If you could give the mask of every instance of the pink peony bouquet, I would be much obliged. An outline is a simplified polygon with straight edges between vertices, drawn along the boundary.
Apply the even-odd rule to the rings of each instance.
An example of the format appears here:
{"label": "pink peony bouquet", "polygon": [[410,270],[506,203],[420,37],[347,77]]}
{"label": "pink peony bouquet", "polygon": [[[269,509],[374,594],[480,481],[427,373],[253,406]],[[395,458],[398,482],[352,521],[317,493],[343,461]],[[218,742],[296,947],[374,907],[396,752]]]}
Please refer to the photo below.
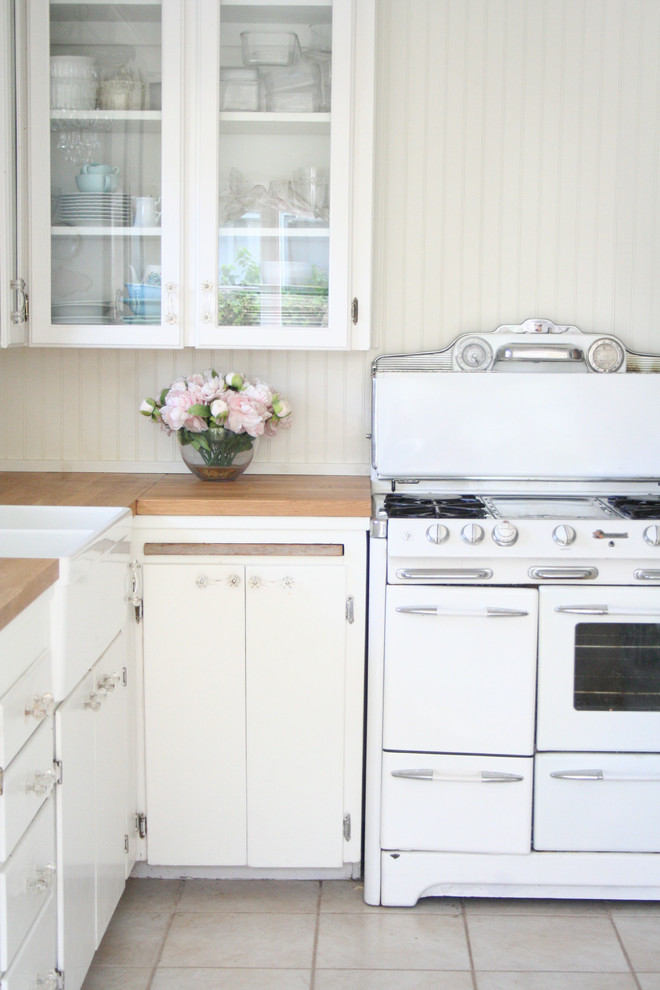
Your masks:
{"label": "pink peony bouquet", "polygon": [[265,383],[257,379],[251,380],[242,374],[231,372],[223,376],[212,370],[176,380],[162,391],[158,399],[148,398],[141,403],[139,411],[162,427],[169,434],[175,433],[181,446],[192,445],[208,466],[222,466],[231,464],[238,452],[251,449],[257,437],[275,435],[280,429],[289,427],[291,420],[291,408],[287,400]]}

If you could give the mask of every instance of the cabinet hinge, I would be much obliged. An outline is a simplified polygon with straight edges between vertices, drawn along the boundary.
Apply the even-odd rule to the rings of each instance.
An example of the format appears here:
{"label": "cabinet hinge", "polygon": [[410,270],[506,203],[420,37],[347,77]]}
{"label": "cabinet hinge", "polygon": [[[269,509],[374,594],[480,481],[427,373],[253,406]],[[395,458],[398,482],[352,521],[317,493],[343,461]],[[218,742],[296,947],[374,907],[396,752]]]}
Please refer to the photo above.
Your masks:
{"label": "cabinet hinge", "polygon": [[16,309],[11,312],[11,319],[14,324],[22,324],[28,321],[29,315],[29,301],[25,283],[23,279],[19,277],[10,281],[10,289],[16,292]]}
{"label": "cabinet hinge", "polygon": [[129,595],[129,602],[134,606],[135,618],[136,623],[140,623],[143,617],[142,579],[142,575],[141,564],[135,560],[130,563],[131,579],[131,591]]}
{"label": "cabinet hinge", "polygon": [[123,666],[122,671],[122,683],[124,687],[128,687],[128,675],[127,668]]}
{"label": "cabinet hinge", "polygon": [[147,817],[145,813],[137,813],[135,817],[135,828],[140,838],[146,838],[147,832]]}
{"label": "cabinet hinge", "polygon": [[345,613],[345,617],[347,622],[352,624],[354,621],[354,599],[352,596],[348,596],[346,600]]}
{"label": "cabinet hinge", "polygon": [[128,834],[124,834],[124,850],[127,854],[129,851],[129,838]]}
{"label": "cabinet hinge", "polygon": [[346,842],[350,841],[351,837],[351,818],[350,814],[346,814],[343,819],[343,837]]}
{"label": "cabinet hinge", "polygon": [[3,792],[3,784],[4,772],[3,768],[0,767],[0,796],[2,796]]}
{"label": "cabinet hinge", "polygon": [[351,310],[351,317],[353,325],[357,325],[358,321],[358,310],[359,310],[357,297],[354,297],[352,301]]}
{"label": "cabinet hinge", "polygon": [[56,777],[55,781],[56,785],[62,785],[63,776],[62,761],[58,760],[54,760],[53,763],[56,773]]}

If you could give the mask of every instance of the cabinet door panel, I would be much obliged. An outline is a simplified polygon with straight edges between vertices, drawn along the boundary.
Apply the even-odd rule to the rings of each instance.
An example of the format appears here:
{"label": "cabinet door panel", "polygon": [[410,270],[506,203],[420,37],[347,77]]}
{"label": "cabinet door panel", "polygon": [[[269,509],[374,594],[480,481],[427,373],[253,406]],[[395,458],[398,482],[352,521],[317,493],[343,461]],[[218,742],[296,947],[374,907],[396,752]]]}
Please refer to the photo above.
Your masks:
{"label": "cabinet door panel", "polygon": [[246,607],[247,696],[248,860],[249,866],[306,867],[336,867],[342,864],[345,638],[345,570],[343,565],[286,565],[273,567],[257,566],[247,568]]}
{"label": "cabinet door panel", "polygon": [[127,692],[122,676],[125,660],[125,641],[122,633],[112,644],[95,666],[93,673],[97,690],[107,691],[96,720],[96,792],[95,815],[96,857],[96,942],[98,946],[124,889],[126,865],[124,841],[126,821],[126,784],[128,725]]}
{"label": "cabinet door panel", "polygon": [[240,865],[246,862],[245,753],[244,593],[243,568],[235,565],[157,564],[144,566],[145,615],[144,622],[146,758],[149,863],[165,865]]}

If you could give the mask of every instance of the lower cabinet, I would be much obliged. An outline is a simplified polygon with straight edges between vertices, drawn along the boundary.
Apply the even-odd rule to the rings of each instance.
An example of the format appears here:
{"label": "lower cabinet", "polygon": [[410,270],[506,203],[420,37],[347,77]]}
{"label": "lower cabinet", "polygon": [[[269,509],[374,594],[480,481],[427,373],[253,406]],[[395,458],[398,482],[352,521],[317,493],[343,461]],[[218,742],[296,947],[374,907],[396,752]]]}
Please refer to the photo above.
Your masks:
{"label": "lower cabinet", "polygon": [[219,557],[195,555],[195,547],[160,543],[156,556],[144,558],[144,638],[146,745],[147,857],[152,865],[335,869],[360,860],[366,535],[351,533],[343,540],[323,534],[317,543],[287,545],[274,533],[272,545],[225,545]]}
{"label": "lower cabinet", "polygon": [[120,633],[93,667],[58,708],[55,715],[56,756],[62,767],[62,784],[57,788],[58,830],[59,969],[65,972],[67,990],[79,990],[94,954],[124,888],[127,871],[128,814],[127,789],[129,694],[127,688],[129,666],[124,633]]}

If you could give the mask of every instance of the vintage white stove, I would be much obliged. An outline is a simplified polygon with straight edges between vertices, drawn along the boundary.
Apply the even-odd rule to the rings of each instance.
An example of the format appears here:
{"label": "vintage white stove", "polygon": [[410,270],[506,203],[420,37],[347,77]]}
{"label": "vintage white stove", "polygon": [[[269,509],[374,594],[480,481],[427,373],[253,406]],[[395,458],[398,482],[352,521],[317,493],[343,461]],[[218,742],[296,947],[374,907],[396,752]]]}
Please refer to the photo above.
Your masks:
{"label": "vintage white stove", "polygon": [[409,905],[426,894],[568,897],[656,898],[660,896],[660,372],[660,358],[632,353],[615,337],[591,335],[541,319],[479,335],[464,335],[440,353],[379,356],[373,365],[372,484],[374,505],[370,549],[370,622],[366,781],[365,898],[370,904]]}

